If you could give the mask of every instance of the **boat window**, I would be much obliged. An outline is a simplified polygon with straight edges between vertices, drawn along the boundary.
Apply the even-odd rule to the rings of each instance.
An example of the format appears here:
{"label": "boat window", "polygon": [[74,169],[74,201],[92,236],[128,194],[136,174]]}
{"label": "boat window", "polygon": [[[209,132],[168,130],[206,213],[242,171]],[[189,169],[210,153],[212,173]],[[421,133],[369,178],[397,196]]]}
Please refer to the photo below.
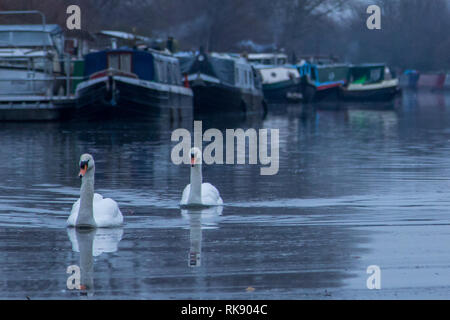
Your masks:
{"label": "boat window", "polygon": [[108,67],[114,69],[130,73],[132,72],[131,61],[131,54],[129,53],[111,53],[109,54],[108,55]]}
{"label": "boat window", "polygon": [[131,73],[131,54],[121,54],[120,57],[120,70],[122,71]]}
{"label": "boat window", "polygon": [[49,63],[48,59],[44,58],[35,58],[31,60],[33,65],[32,68],[34,69],[43,70],[47,70],[49,67]]}
{"label": "boat window", "polygon": [[240,81],[239,76],[239,69],[235,69],[235,82],[237,86],[239,83],[239,79]]}
{"label": "boat window", "polygon": [[359,68],[354,68],[352,71],[351,78],[352,76],[352,82],[358,84],[375,83],[383,80],[383,69],[385,69],[381,67],[379,68],[372,68],[363,67]]}
{"label": "boat window", "polygon": [[41,46],[51,46],[52,42],[50,37],[48,33],[42,32],[37,32],[15,31],[4,31],[0,33],[0,47],[7,47],[13,45],[16,47]]}
{"label": "boat window", "polygon": [[166,83],[167,81],[167,76],[166,72],[165,63],[162,61],[160,61],[160,65],[161,77],[161,82]]}
{"label": "boat window", "polygon": [[10,33],[8,32],[0,32],[0,46],[4,46],[10,43]]}
{"label": "boat window", "polygon": [[342,67],[326,67],[318,69],[318,79],[321,82],[344,81],[347,77],[348,72],[348,68]]}
{"label": "boat window", "polygon": [[381,76],[382,74],[381,69],[373,69],[371,70],[370,71],[370,81],[372,82],[376,82],[381,80]]}
{"label": "boat window", "polygon": [[178,66],[175,62],[175,64],[172,64],[172,70],[173,74],[174,84],[178,84],[177,85],[181,83],[180,73],[179,72]]}
{"label": "boat window", "polygon": [[171,64],[169,63],[166,64],[167,79],[167,83],[171,84],[172,83],[172,79]]}
{"label": "boat window", "polygon": [[25,69],[31,68],[30,64],[28,60],[21,60],[23,59],[17,60],[4,59],[0,60],[0,67],[8,67],[6,68],[12,67],[16,68]]}
{"label": "boat window", "polygon": [[118,70],[120,69],[119,56],[118,54],[109,54],[108,57],[108,67],[114,69]]}

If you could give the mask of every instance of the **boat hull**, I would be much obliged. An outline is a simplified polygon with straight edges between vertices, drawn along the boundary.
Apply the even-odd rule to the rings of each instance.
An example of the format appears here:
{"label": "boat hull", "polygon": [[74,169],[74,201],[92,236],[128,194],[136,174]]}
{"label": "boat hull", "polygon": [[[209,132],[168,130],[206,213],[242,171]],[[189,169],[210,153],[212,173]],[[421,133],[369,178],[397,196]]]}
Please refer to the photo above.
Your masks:
{"label": "boat hull", "polygon": [[301,85],[292,81],[283,82],[271,84],[263,84],[263,89],[264,97],[268,103],[287,103],[300,102],[303,96],[302,93]]}
{"label": "boat hull", "polygon": [[65,91],[65,81],[61,79],[54,79],[54,77],[62,77],[58,74],[50,75],[46,73],[34,70],[27,70],[16,68],[0,68],[0,95],[6,93],[11,96],[20,95],[36,96],[49,95],[56,95]]}
{"label": "boat hull", "polygon": [[335,102],[339,100],[340,93],[339,92],[340,85],[326,86],[317,87],[310,84],[304,85],[303,94],[304,101],[308,103],[325,102]]}
{"label": "boat hull", "polygon": [[182,87],[123,77],[110,76],[88,81],[80,84],[77,88],[77,118],[132,117],[167,117],[173,120],[177,118],[192,118],[193,108],[193,103],[192,90]]}
{"label": "boat hull", "polygon": [[268,110],[267,109],[263,96],[251,91],[245,91],[235,87],[227,86],[220,84],[203,82],[202,84],[193,84],[192,89],[194,93],[194,114],[207,114],[240,113],[262,113]]}
{"label": "boat hull", "polygon": [[357,90],[350,90],[345,87],[341,88],[340,95],[341,99],[345,101],[388,101],[393,99],[400,92],[398,86],[393,86],[379,88],[364,90],[361,89]]}

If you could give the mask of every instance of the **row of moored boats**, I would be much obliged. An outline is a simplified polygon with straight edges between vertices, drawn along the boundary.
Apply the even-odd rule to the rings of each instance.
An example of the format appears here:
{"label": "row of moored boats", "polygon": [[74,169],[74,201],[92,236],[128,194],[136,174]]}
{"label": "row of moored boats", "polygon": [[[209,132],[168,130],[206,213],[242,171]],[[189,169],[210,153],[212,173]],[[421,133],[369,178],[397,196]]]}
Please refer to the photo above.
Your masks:
{"label": "row of moored boats", "polygon": [[398,93],[398,81],[384,64],[351,65],[332,61],[328,59],[302,59],[296,63],[289,63],[286,55],[282,53],[249,54],[221,53],[206,52],[201,49],[197,52],[182,52],[174,54],[167,50],[156,50],[147,46],[119,47],[113,43],[109,48],[88,53],[78,58],[68,55],[63,31],[58,25],[0,25],[0,114],[0,120],[48,120],[60,118],[106,118],[110,116],[165,116],[171,119],[190,118],[192,114],[265,113],[269,104],[350,100],[390,100]]}

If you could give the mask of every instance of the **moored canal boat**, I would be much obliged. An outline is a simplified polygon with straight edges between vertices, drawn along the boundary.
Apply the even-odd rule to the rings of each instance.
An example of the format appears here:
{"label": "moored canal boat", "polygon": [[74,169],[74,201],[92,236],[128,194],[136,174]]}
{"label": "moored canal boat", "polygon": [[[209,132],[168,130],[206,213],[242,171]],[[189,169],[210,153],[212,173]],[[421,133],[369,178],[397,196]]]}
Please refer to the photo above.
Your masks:
{"label": "moored canal boat", "polygon": [[252,113],[264,113],[267,109],[266,103],[263,96],[260,76],[252,66],[246,59],[228,54],[208,53],[201,52],[197,54],[182,54],[178,55],[182,66],[182,71],[194,93],[194,108],[195,114]]}
{"label": "moored canal boat", "polygon": [[42,18],[42,24],[28,25],[0,25],[0,121],[27,121],[54,120],[68,117],[74,108],[74,100],[69,95],[65,71],[63,46],[64,38],[61,28],[57,25],[46,24],[44,15],[38,11],[22,11],[18,12],[2,11],[0,15],[23,14],[40,14]]}
{"label": "moored canal boat", "polygon": [[324,64],[318,63],[302,62],[298,67],[302,80],[303,98],[305,102],[322,102],[326,101],[333,102],[338,101],[339,97],[339,88],[345,84],[347,80],[349,70],[349,66],[347,64],[339,63],[328,63]]}
{"label": "moored canal boat", "polygon": [[247,60],[253,64],[256,70],[260,73],[262,80],[262,85],[264,96],[268,103],[292,103],[299,102],[302,98],[302,92],[300,74],[295,66],[287,64],[287,55],[280,53],[255,53],[253,54],[248,54]]}
{"label": "moored canal boat", "polygon": [[371,101],[387,101],[392,99],[400,92],[398,79],[393,77],[388,67],[384,64],[364,64],[353,66],[349,69],[348,83],[340,88],[340,97],[344,100]]}
{"label": "moored canal boat", "polygon": [[113,117],[121,117],[162,116],[172,118],[192,118],[193,107],[192,102],[192,90],[183,86],[178,59],[169,54],[149,49],[145,50],[126,49],[110,49],[87,54],[85,58],[84,76],[86,80],[78,84],[76,91],[77,99],[78,117],[98,118]]}

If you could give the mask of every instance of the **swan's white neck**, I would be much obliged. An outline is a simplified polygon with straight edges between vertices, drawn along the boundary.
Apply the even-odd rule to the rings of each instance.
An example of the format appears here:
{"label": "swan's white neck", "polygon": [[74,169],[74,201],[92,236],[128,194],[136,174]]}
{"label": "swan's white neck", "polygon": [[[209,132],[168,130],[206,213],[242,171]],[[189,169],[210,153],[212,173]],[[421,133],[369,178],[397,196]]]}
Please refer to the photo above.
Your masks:
{"label": "swan's white neck", "polygon": [[86,173],[82,178],[82,183],[80,193],[80,207],[78,215],[76,222],[76,227],[88,227],[92,228],[97,226],[94,219],[93,207],[94,189],[94,168],[92,168],[86,172]]}
{"label": "swan's white neck", "polygon": [[202,204],[202,195],[201,191],[202,187],[202,171],[201,164],[196,164],[191,168],[190,175],[190,193],[188,199],[188,203],[191,204]]}

